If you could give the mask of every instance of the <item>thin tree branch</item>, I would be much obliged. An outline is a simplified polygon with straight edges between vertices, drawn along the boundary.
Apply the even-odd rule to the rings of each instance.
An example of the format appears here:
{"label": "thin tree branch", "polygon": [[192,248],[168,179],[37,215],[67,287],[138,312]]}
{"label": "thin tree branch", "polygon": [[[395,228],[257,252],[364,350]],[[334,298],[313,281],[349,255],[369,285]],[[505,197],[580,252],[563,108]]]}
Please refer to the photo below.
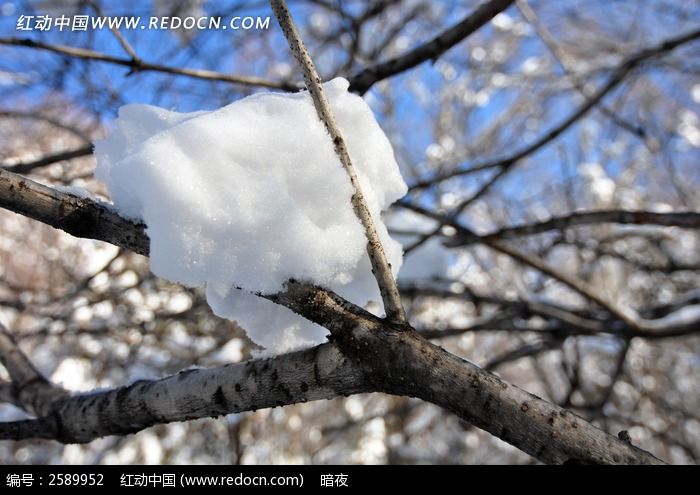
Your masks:
{"label": "thin tree branch", "polygon": [[5,384],[3,395],[9,395],[11,403],[28,411],[43,415],[48,414],[56,402],[66,396],[67,392],[60,387],[55,386],[45,379],[33,365],[20,349],[4,326],[0,323],[0,361],[7,371],[12,381],[10,384]]}
{"label": "thin tree branch", "polygon": [[93,146],[90,144],[86,146],[45,156],[32,162],[21,163],[10,165],[2,165],[1,167],[13,172],[21,174],[26,174],[34,171],[35,169],[45,167],[61,161],[64,161],[86,156],[92,155],[93,151]]}
{"label": "thin tree branch", "polygon": [[678,212],[660,213],[645,211],[613,210],[575,212],[547,220],[542,222],[506,227],[494,232],[470,238],[461,234],[448,240],[445,245],[452,247],[463,246],[488,240],[501,240],[533,235],[553,230],[563,230],[577,226],[594,224],[609,223],[640,225],[648,225],[671,226],[694,229],[700,228],[700,212]]}
{"label": "thin tree branch", "polygon": [[491,371],[507,363],[527,357],[533,357],[550,350],[554,349],[561,344],[561,341],[550,339],[546,340],[541,340],[530,344],[526,344],[496,356],[489,360],[484,367],[484,369]]}
{"label": "thin tree branch", "polygon": [[514,0],[491,0],[480,6],[468,16],[457,24],[442,33],[430,41],[415,48],[397,57],[364,69],[350,78],[350,90],[362,95],[378,81],[388,78],[412,68],[428,60],[435,60],[448,50],[476,31],[498,14],[513,4]]}
{"label": "thin tree branch", "polygon": [[447,173],[437,174],[430,178],[415,183],[409,187],[409,192],[432,186],[436,183],[456,177],[495,168],[500,169],[479,191],[461,203],[455,210],[460,211],[480,197],[496,182],[523,159],[537,151],[561,135],[595,106],[611,91],[619,85],[631,71],[650,59],[668,52],[684,44],[700,38],[700,29],[665,41],[653,47],[641,50],[625,59],[613,72],[604,85],[587,99],[584,103],[557,126],[528,146],[508,157],[487,162],[473,166],[467,169],[457,169]]}
{"label": "thin tree branch", "polygon": [[[133,60],[138,61],[141,59],[133,48],[121,33],[109,22],[109,28],[112,33],[124,50]],[[104,17],[103,11],[98,3],[92,0],[88,0],[88,3],[99,17]]]}
{"label": "thin tree branch", "polygon": [[0,44],[5,45],[25,47],[43,50],[75,58],[90,60],[124,66],[131,69],[131,73],[151,71],[213,81],[217,81],[237,84],[245,86],[260,87],[290,91],[295,91],[299,89],[296,85],[284,82],[276,82],[257,77],[230,75],[209,70],[189,68],[181,68],[146,62],[140,59],[118,57],[86,49],[61,45],[50,44],[26,38],[0,37]]}
{"label": "thin tree branch", "polygon": [[90,142],[88,135],[75,127],[71,126],[51,117],[34,112],[15,110],[0,110],[0,117],[14,118],[19,119],[29,119],[42,121],[58,128],[66,131],[79,138],[87,143]]}
{"label": "thin tree branch", "polygon": [[5,327],[0,322],[0,362],[6,369],[12,381],[18,384],[23,384],[37,380],[42,378],[40,374],[17,346]]}
{"label": "thin tree branch", "polygon": [[[664,334],[674,335],[691,331],[700,325],[700,311],[696,312],[692,307],[685,308],[684,314],[678,314],[678,320],[671,317],[657,320],[647,320],[640,317],[635,311],[621,306],[603,296],[598,290],[582,280],[557,270],[538,258],[529,255],[517,249],[498,241],[491,239],[479,239],[483,244],[521,263],[537,270],[555,280],[559,281],[584,297],[601,307],[621,321],[638,336],[648,336]],[[400,202],[399,205],[420,214],[456,229],[459,235],[472,238],[479,238],[475,233],[451,217],[445,216],[408,202]]]}
{"label": "thin tree branch", "polygon": [[[579,76],[572,68],[572,62],[567,52],[561,48],[552,35],[540,21],[533,9],[529,5],[526,0],[516,0],[516,5],[525,19],[531,26],[551,53],[553,57],[561,67],[566,75],[571,79],[576,89],[586,98],[590,98],[591,94],[586,88],[584,83]],[[634,135],[640,138],[645,138],[646,134],[645,130],[641,127],[623,119],[604,104],[598,106],[599,111],[617,125]]]}
{"label": "thin tree branch", "polygon": [[344,139],[335,119],[321,85],[321,79],[293,21],[285,0],[269,0],[294,56],[303,70],[305,83],[312,99],[319,118],[329,133],[336,153],[349,176],[354,192],[351,200],[353,209],[364,228],[367,239],[367,249],[373,272],[379,287],[387,318],[396,322],[406,322],[406,315],[402,306],[398,289],[383,247],[364,196],[360,182],[348,152]]}

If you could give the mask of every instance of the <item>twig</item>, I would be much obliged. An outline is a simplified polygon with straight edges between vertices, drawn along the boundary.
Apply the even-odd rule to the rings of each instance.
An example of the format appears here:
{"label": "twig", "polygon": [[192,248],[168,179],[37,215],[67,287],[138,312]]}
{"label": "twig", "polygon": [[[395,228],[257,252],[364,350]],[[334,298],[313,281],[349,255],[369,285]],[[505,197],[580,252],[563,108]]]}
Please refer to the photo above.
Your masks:
{"label": "twig", "polygon": [[364,69],[349,79],[351,83],[350,90],[358,93],[363,94],[373,85],[377,82],[412,68],[428,60],[435,60],[442,54],[480,28],[498,14],[510,6],[515,0],[491,0],[481,6],[460,22],[442,33],[430,41],[411,50],[395,58]]}
{"label": "twig", "polygon": [[446,245],[452,247],[462,246],[486,240],[507,239],[537,234],[552,230],[562,230],[573,227],[583,225],[606,223],[641,225],[675,226],[686,228],[700,228],[700,212],[682,212],[660,213],[644,211],[612,210],[576,212],[570,214],[552,218],[546,221],[503,228],[494,232],[473,238],[461,235],[447,241]]}
{"label": "twig", "polygon": [[58,128],[66,131],[79,138],[84,142],[89,143],[90,139],[87,134],[73,126],[64,123],[54,118],[38,113],[28,111],[14,110],[5,109],[7,110],[0,110],[0,117],[20,119],[29,119],[42,121]]}
{"label": "twig", "polygon": [[[525,19],[531,26],[551,53],[553,57],[561,67],[566,75],[571,79],[576,89],[586,98],[590,98],[591,94],[585,87],[584,83],[576,72],[572,69],[571,59],[566,51],[558,45],[556,41],[552,35],[540,21],[536,14],[526,0],[516,0],[516,5]],[[618,116],[614,111],[604,104],[599,104],[598,109],[602,114],[611,119],[612,122],[636,136],[643,139],[646,137],[646,131],[641,127],[625,120]]]}
{"label": "twig", "polygon": [[35,161],[10,165],[0,165],[1,167],[16,173],[26,174],[31,172],[38,168],[41,168],[58,162],[91,155],[93,151],[93,146],[91,144],[72,150],[64,151],[54,154],[45,156]]}
{"label": "twig", "polygon": [[545,352],[552,350],[561,345],[561,341],[550,339],[548,340],[543,340],[528,344],[526,344],[498,355],[489,360],[484,366],[485,370],[493,371],[497,368],[507,363],[527,357],[533,357]]}
{"label": "twig", "polygon": [[[132,59],[136,61],[140,61],[140,57],[138,56],[136,52],[133,48],[121,33],[110,23],[108,23],[110,31],[111,31],[119,43],[125,51]],[[90,5],[98,16],[105,17],[102,10],[98,3],[92,0],[88,0],[89,5]]]}
{"label": "twig", "polygon": [[319,117],[329,133],[338,156],[350,179],[354,192],[351,200],[354,212],[362,224],[368,241],[367,248],[374,275],[378,284],[388,320],[404,323],[407,319],[401,303],[398,289],[370,212],[363,194],[360,182],[350,157],[343,137],[333,115],[321,85],[321,79],[308,52],[305,47],[284,0],[269,0],[293,54],[304,72],[304,79]]}
{"label": "twig", "polygon": [[696,328],[700,325],[700,317],[693,315],[689,319],[679,322],[674,322],[666,325],[654,320],[647,320],[642,318],[634,311],[628,308],[622,307],[602,296],[599,291],[584,281],[555,269],[543,261],[496,240],[482,238],[460,223],[451,216],[447,216],[404,201],[397,204],[403,207],[456,229],[459,234],[467,237],[478,238],[485,245],[522,263],[535,269],[567,286],[587,299],[595,303],[621,321],[637,336],[657,336],[666,332],[673,334]]}
{"label": "twig", "polygon": [[0,322],[0,361],[6,369],[12,381],[19,385],[42,378],[40,374],[17,346],[5,327]]}
{"label": "twig", "polygon": [[295,91],[299,89],[295,84],[283,82],[276,82],[257,77],[230,75],[209,70],[189,68],[181,68],[146,62],[139,59],[117,57],[103,53],[81,48],[50,44],[26,38],[1,37],[0,44],[40,49],[76,58],[96,61],[129,67],[132,72],[140,72],[151,71],[183,76],[194,78],[232,83],[247,86],[262,87],[274,89],[281,89],[287,91]]}
{"label": "twig", "polygon": [[460,211],[480,197],[495,183],[523,159],[537,151],[558,137],[581,118],[592,108],[598,104],[606,95],[620,84],[631,71],[649,59],[668,52],[684,44],[700,38],[700,30],[696,30],[665,41],[653,47],[641,50],[625,59],[613,72],[607,82],[582,105],[556,127],[530,145],[508,157],[487,162],[473,166],[467,169],[459,169],[443,174],[437,174],[428,179],[417,182],[410,186],[409,191],[413,191],[432,186],[436,183],[456,177],[495,168],[500,169],[479,191],[461,203],[455,210]]}

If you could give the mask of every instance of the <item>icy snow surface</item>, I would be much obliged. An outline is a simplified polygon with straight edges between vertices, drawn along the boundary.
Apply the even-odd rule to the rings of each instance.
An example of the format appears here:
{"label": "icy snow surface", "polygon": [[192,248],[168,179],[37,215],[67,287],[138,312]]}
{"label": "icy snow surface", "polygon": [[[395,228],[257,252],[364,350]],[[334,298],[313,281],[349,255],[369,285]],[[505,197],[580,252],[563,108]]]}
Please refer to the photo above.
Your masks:
{"label": "icy snow surface", "polygon": [[[259,93],[212,112],[178,113],[146,105],[128,105],[120,109],[113,134],[96,145],[97,176],[107,184],[115,205],[124,216],[141,219],[147,224],[151,243],[151,268],[156,275],[191,287],[206,286],[207,300],[216,314],[239,322],[253,340],[273,354],[322,342],[327,331],[284,308],[242,291],[272,293],[280,290],[289,278],[309,280],[332,289],[360,305],[380,297],[371,273],[363,228],[351,209],[352,187],[306,91],[294,94]],[[339,78],[323,85],[342,132],[393,270],[401,268],[401,246],[388,235],[379,213],[407,192],[389,142],[363,98],[348,92],[348,81]]]}

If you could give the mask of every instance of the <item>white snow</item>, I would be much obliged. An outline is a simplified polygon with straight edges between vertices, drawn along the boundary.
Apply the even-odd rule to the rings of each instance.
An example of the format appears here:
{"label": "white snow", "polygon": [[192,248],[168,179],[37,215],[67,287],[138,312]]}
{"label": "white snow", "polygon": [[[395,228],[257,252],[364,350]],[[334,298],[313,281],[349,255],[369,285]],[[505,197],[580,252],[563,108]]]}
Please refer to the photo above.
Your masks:
{"label": "white snow", "polygon": [[[289,278],[308,280],[332,289],[361,305],[380,297],[371,273],[363,230],[351,207],[352,187],[306,91],[294,94],[259,93],[212,112],[179,113],[145,105],[128,105],[120,109],[115,131],[106,140],[96,143],[97,176],[106,183],[116,207],[125,216],[141,219],[147,224],[151,243],[151,268],[156,275],[191,287],[206,286],[208,300],[216,314],[239,322],[252,339],[273,354],[322,342],[326,331],[289,311],[245,292],[277,293]],[[391,146],[364,100],[348,92],[348,81],[339,78],[323,85],[342,131],[388,257],[395,271],[401,267],[401,245],[389,237],[379,213],[406,192]]]}

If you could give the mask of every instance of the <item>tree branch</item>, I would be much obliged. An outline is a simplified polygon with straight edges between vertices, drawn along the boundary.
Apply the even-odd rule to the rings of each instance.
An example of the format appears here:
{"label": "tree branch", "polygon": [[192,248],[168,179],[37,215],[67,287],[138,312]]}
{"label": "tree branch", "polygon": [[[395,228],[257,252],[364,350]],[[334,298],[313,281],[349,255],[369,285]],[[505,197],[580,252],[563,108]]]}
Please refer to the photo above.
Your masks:
{"label": "tree branch", "polygon": [[18,46],[43,50],[74,58],[90,60],[131,68],[131,73],[151,71],[193,78],[238,84],[245,86],[262,87],[273,89],[279,89],[287,91],[295,91],[300,89],[293,84],[284,82],[276,82],[256,77],[230,75],[209,70],[189,68],[181,68],[146,62],[137,58],[124,58],[86,49],[61,45],[50,44],[26,38],[0,37],[0,45]]}
{"label": "tree branch", "polygon": [[78,237],[94,239],[107,242],[143,255],[148,255],[150,241],[145,232],[146,226],[141,223],[123,218],[112,210],[108,204],[98,202],[88,198],[80,198],[44,185],[9,171],[0,169],[0,207],[39,221]]}
{"label": "tree branch", "polygon": [[325,344],[317,347],[272,358],[255,360],[208,369],[187,370],[163,379],[138,381],[126,387],[72,396],[59,403],[51,414],[31,422],[0,423],[0,438],[50,438],[66,443],[84,443],[108,435],[124,435],[136,432],[153,425],[222,415],[359,393],[369,389],[355,364],[344,358],[332,344]]}
{"label": "tree branch", "polygon": [[297,30],[288,8],[284,0],[269,0],[294,56],[303,70],[305,83],[312,99],[319,118],[329,133],[333,143],[335,151],[350,179],[354,192],[351,200],[353,209],[364,228],[367,239],[367,249],[373,272],[379,287],[387,318],[397,322],[406,322],[406,315],[401,303],[398,289],[383,247],[362,190],[360,182],[348,152],[344,139],[335,119],[321,85],[321,79],[305,46]]}
{"label": "tree branch", "polygon": [[600,430],[580,417],[502,380],[494,375],[426,341],[415,332],[392,330],[378,333],[372,325],[359,325],[347,331],[334,335],[343,354],[363,367],[368,380],[381,391],[396,395],[417,397],[449,410],[470,423],[493,434],[545,463],[562,464],[659,464],[659,459]]}
{"label": "tree branch", "polygon": [[388,78],[412,68],[428,60],[435,60],[448,50],[476,31],[498,14],[510,6],[515,0],[491,0],[480,6],[467,17],[428,42],[413,49],[397,57],[364,69],[350,78],[350,90],[362,95],[378,81]]}
{"label": "tree branch", "polygon": [[4,326],[0,323],[0,361],[10,376],[12,383],[4,383],[2,396],[6,396],[7,401],[28,411],[43,415],[48,414],[56,402],[68,394],[65,390],[52,384],[42,376],[20,349]]}
{"label": "tree branch", "polygon": [[[536,14],[526,0],[516,0],[516,5],[525,19],[531,26],[547,48],[548,48],[556,62],[561,66],[566,76],[570,78],[577,91],[587,98],[591,97],[590,93],[586,88],[584,82],[572,67],[572,61],[567,52],[559,46],[553,36],[539,20]],[[636,136],[643,139],[647,136],[643,128],[627,121],[622,118],[604,104],[600,104],[597,109],[615,124]]]}
{"label": "tree branch", "polygon": [[556,269],[534,256],[529,255],[517,249],[496,240],[481,238],[468,228],[462,225],[452,217],[446,216],[407,202],[401,202],[399,205],[437,221],[442,225],[447,225],[455,229],[459,235],[472,238],[479,238],[483,244],[562,283],[589,300],[595,303],[621,321],[638,336],[658,336],[666,334],[673,335],[685,333],[700,326],[700,311],[689,310],[683,314],[677,314],[677,318],[669,317],[657,321],[643,319],[632,309],[623,307],[601,295],[599,291],[584,281]]}
{"label": "tree branch", "polygon": [[678,212],[660,213],[645,211],[613,210],[604,210],[602,211],[574,212],[563,216],[555,217],[542,222],[506,227],[494,232],[474,237],[469,237],[463,233],[448,240],[445,245],[452,247],[463,246],[488,240],[502,240],[537,234],[552,230],[562,230],[581,225],[608,223],[644,225],[673,226],[694,229],[700,228],[700,212]]}
{"label": "tree branch", "polygon": [[[334,343],[266,360],[258,360],[206,370],[190,370],[162,380],[138,382],[124,388],[69,397],[56,403],[51,413],[36,420],[0,424],[0,438],[52,438],[65,442],[86,442],[103,435],[131,433],[158,423],[178,421],[370,391],[417,397],[436,404],[541,460],[550,463],[660,463],[657,458],[598,429],[577,416],[501,380],[490,373],[430,343],[404,324],[398,325],[379,318],[329,291],[300,282],[290,281],[281,293],[263,296],[327,328],[331,332]],[[148,238],[142,225],[121,217],[104,206],[88,198],[79,199],[0,169],[0,205],[84,237],[115,241],[120,246],[148,254]],[[65,220],[66,211],[92,219],[80,228]]]}
{"label": "tree branch", "polygon": [[684,44],[700,38],[700,29],[695,31],[667,40],[654,47],[643,49],[625,59],[613,72],[605,84],[557,126],[528,146],[508,157],[475,165],[467,169],[458,169],[442,174],[437,174],[430,178],[416,182],[409,187],[409,192],[429,187],[436,183],[456,177],[495,168],[500,169],[488,182],[473,195],[461,203],[455,210],[460,211],[480,197],[495,183],[523,159],[537,151],[561,135],[595,106],[611,91],[618,86],[633,69],[652,58],[668,52]]}
{"label": "tree branch", "polygon": [[93,151],[93,145],[91,144],[86,146],[45,156],[35,161],[10,165],[2,165],[0,168],[4,168],[15,173],[24,174],[30,173],[36,169],[48,166],[61,161],[92,155]]}

